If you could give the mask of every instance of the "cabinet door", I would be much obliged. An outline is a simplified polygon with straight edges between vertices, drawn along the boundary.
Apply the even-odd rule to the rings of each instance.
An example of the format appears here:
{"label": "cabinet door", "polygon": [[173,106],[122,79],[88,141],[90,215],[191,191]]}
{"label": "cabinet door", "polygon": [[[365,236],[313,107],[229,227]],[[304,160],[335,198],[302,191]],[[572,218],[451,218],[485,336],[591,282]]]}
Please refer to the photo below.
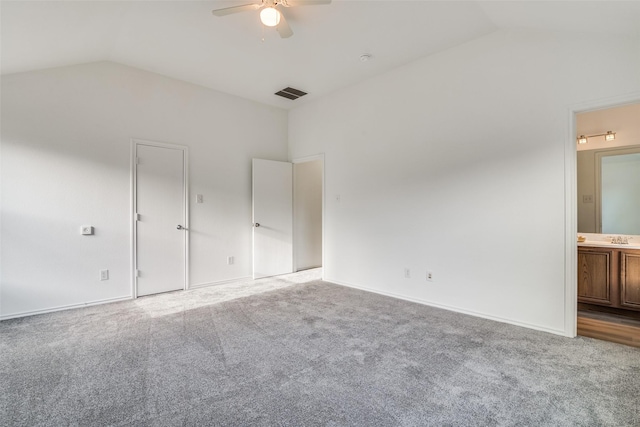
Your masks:
{"label": "cabinet door", "polygon": [[626,308],[630,308],[640,310],[640,251],[634,252],[622,252],[621,254],[621,298],[620,305]]}
{"label": "cabinet door", "polygon": [[612,256],[611,251],[578,250],[578,300],[581,302],[605,305],[612,305],[611,294],[610,263]]}

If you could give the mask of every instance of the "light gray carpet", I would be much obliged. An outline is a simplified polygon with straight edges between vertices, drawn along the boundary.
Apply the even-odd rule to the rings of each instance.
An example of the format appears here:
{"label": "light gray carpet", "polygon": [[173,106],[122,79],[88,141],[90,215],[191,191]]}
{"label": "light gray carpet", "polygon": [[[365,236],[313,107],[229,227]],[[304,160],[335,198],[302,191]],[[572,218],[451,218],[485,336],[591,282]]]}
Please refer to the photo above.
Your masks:
{"label": "light gray carpet", "polygon": [[0,322],[0,371],[2,388],[0,396],[0,424],[4,426],[166,426],[640,426],[640,349],[585,338],[569,339],[337,286],[317,280],[318,270],[255,282],[251,281]]}

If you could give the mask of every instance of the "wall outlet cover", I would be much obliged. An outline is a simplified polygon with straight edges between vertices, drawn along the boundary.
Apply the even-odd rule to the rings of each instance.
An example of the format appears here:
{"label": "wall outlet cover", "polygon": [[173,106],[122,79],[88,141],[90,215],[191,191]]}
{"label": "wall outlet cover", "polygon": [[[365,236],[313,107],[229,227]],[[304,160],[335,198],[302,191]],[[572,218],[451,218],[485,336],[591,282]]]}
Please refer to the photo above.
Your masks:
{"label": "wall outlet cover", "polygon": [[94,227],[92,226],[82,226],[81,229],[81,234],[84,235],[93,235],[94,233]]}

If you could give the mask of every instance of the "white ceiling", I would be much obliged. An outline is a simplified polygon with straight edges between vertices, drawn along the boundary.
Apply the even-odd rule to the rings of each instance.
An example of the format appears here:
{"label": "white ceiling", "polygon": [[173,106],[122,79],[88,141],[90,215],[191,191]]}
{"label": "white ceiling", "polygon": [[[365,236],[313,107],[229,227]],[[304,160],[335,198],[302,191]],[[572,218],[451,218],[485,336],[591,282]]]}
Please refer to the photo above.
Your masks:
{"label": "white ceiling", "polygon": [[[623,35],[640,37],[640,1],[462,1],[334,0],[331,5],[306,6],[282,9],[295,35],[288,39],[281,39],[273,29],[263,29],[256,11],[220,17],[211,15],[212,9],[250,3],[251,0],[229,1],[1,1],[1,73],[6,74],[104,60],[118,62],[282,108],[291,108],[328,93],[420,58],[485,35],[500,28],[521,28]],[[288,85],[305,91],[310,94],[294,102],[272,95]],[[359,58],[364,52],[372,55],[371,61],[361,62]]]}

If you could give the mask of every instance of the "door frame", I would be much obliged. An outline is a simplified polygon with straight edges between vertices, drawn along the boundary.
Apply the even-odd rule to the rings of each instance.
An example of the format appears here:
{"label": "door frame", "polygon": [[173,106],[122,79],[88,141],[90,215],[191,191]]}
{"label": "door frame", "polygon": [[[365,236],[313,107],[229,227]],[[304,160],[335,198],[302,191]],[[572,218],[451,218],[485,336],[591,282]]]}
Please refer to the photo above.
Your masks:
{"label": "door frame", "polygon": [[130,170],[131,182],[130,216],[131,250],[130,254],[131,266],[131,290],[133,299],[138,298],[137,285],[137,197],[137,167],[136,154],[138,145],[143,145],[155,147],[179,150],[183,152],[183,182],[184,186],[183,209],[185,221],[185,250],[184,254],[185,266],[185,273],[183,290],[189,289],[189,220],[189,190],[188,147],[183,145],[131,138]]}
{"label": "door frame", "polygon": [[569,118],[567,130],[568,134],[565,140],[564,160],[565,166],[565,290],[565,313],[564,320],[565,326],[564,335],[574,338],[577,334],[577,247],[576,238],[578,232],[577,227],[577,144],[576,140],[577,120],[577,114],[592,111],[617,107],[640,102],[640,92],[633,92],[626,95],[595,100],[569,106],[568,111]]}
{"label": "door frame", "polygon": [[[295,164],[304,163],[319,160],[321,161],[321,168],[322,174],[321,178],[322,190],[321,192],[322,196],[322,231],[321,235],[322,243],[322,281],[325,277],[325,265],[326,260],[325,253],[325,244],[326,240],[325,236],[326,222],[326,217],[325,210],[326,212],[325,193],[326,185],[325,156],[324,152],[319,154],[292,159],[291,161],[295,169]],[[296,246],[295,223],[296,219],[295,210],[295,190],[293,193],[294,200],[293,205],[294,212],[293,213],[293,262],[294,272],[297,272]],[[293,173],[293,188],[295,188],[295,173]]]}

